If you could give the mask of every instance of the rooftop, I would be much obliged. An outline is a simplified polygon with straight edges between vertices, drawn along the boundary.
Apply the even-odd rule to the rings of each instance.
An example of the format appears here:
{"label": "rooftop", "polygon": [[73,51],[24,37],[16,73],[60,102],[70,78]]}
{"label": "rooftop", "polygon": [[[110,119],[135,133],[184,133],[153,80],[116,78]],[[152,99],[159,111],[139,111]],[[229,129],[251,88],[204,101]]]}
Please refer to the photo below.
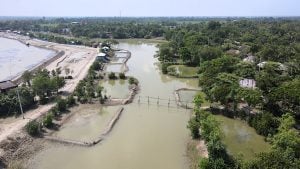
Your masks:
{"label": "rooftop", "polygon": [[17,87],[17,85],[12,82],[8,80],[9,81],[4,81],[0,82],[0,90],[5,90]]}

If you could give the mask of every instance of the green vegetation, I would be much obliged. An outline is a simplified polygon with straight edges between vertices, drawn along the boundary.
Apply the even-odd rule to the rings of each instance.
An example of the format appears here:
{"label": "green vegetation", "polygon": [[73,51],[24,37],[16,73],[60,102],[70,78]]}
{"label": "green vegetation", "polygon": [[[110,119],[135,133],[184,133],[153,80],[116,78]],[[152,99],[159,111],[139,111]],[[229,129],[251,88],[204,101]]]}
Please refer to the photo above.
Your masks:
{"label": "green vegetation", "polygon": [[128,81],[131,86],[133,84],[138,85],[139,81],[135,78],[133,77],[129,77]]}
{"label": "green vegetation", "polygon": [[57,98],[56,101],[56,105],[57,109],[59,112],[63,112],[66,111],[67,107],[67,104],[66,100],[59,98]]}
{"label": "green vegetation", "polygon": [[49,113],[43,118],[43,126],[44,126],[48,128],[52,127],[53,123],[53,114]]}
{"label": "green vegetation", "polygon": [[19,90],[20,99],[24,110],[25,111],[29,109],[37,103],[34,100],[34,94],[32,90],[29,89],[31,88],[25,87],[20,87],[17,89],[13,89],[9,91],[6,93],[0,93],[0,116],[5,116],[18,115],[21,113],[20,110],[19,103],[17,97],[17,91],[15,90]]}
{"label": "green vegetation", "polygon": [[122,79],[126,79],[125,73],[119,73],[119,78]]}
{"label": "green vegetation", "polygon": [[28,134],[30,134],[32,136],[37,136],[40,132],[40,123],[35,120],[31,120],[33,121],[28,122],[26,126],[25,127],[26,130]]}
{"label": "green vegetation", "polygon": [[110,80],[111,79],[116,79],[117,77],[114,72],[110,72],[108,76]]}

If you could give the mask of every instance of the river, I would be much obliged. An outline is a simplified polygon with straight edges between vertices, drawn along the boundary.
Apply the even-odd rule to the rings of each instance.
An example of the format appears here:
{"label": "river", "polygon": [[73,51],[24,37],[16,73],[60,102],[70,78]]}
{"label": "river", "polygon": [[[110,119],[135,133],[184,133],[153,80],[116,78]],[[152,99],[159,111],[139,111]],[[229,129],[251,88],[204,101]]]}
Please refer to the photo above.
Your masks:
{"label": "river", "polygon": [[[36,168],[51,169],[55,168],[72,169],[79,169],[83,168],[90,169],[98,168],[121,169],[154,169],[181,169],[188,168],[188,161],[186,157],[186,145],[189,138],[189,132],[186,126],[190,116],[190,112],[184,109],[176,108],[174,103],[172,108],[168,108],[161,100],[159,107],[156,100],[151,100],[150,105],[146,104],[146,96],[165,98],[163,99],[174,98],[174,89],[182,87],[197,87],[197,80],[180,80],[167,76],[162,75],[159,70],[157,64],[157,59],[153,58],[157,49],[155,45],[145,44],[120,44],[119,47],[128,50],[132,52],[132,57],[128,62],[129,70],[126,75],[131,75],[136,77],[140,83],[141,89],[135,100],[135,103],[125,106],[125,110],[112,131],[102,143],[90,148],[66,146],[52,143],[47,143],[45,150],[37,154],[32,160],[29,168]],[[91,139],[97,137],[97,132],[101,133],[102,124],[100,122],[107,122],[110,117],[106,112],[104,116],[98,113],[102,110],[99,106],[99,110],[95,110],[96,115],[91,118],[85,117],[91,121],[84,121],[84,118],[76,117],[70,123],[65,125],[57,134],[59,137],[86,139],[87,137],[81,135],[88,135]],[[80,124],[94,127],[81,127],[73,123],[76,121]],[[139,96],[145,99],[141,99],[141,104],[137,104],[136,101]],[[93,121],[98,121],[100,126],[95,126]],[[99,120],[99,118],[106,118],[106,120]],[[121,86],[117,80],[116,85]],[[111,111],[108,113],[115,113],[115,111]],[[123,90],[128,90],[125,86]],[[111,91],[107,88],[107,92]],[[86,128],[86,132],[82,131]],[[87,130],[95,130],[93,132]]]}
{"label": "river", "polygon": [[25,45],[15,40],[8,39],[0,37],[0,81],[5,80],[6,80],[19,74],[24,71],[33,67],[55,55],[55,52],[53,51],[48,50],[35,47],[32,46],[28,47]]}
{"label": "river", "polygon": [[[176,107],[175,103],[171,103],[169,108],[167,105],[168,99],[174,99],[174,90],[178,88],[197,88],[197,79],[179,79],[164,75],[163,76],[159,70],[157,59],[153,57],[157,49],[155,45],[147,44],[132,44],[122,43],[118,47],[132,52],[132,56],[128,63],[129,70],[126,74],[137,78],[141,88],[133,103],[128,105],[124,106],[125,110],[110,134],[106,137],[104,141],[92,147],[84,147],[68,146],[47,142],[44,150],[36,154],[29,162],[29,168],[36,168],[51,169],[55,168],[68,169],[93,169],[97,168],[118,169],[184,169],[189,167],[186,155],[186,148],[190,133],[186,126],[191,114],[189,110]],[[82,109],[75,108],[70,111],[80,113],[56,133],[58,137],[85,140],[96,138],[103,128],[103,123],[106,124],[115,112],[116,108],[96,106],[91,106],[90,108],[86,106]],[[106,89],[108,95],[116,96],[115,92],[120,90],[120,94],[125,95],[123,90],[127,90],[128,84],[116,81],[115,83],[102,83],[103,86],[108,87],[115,84],[116,89],[112,90]],[[90,109],[87,113],[81,113],[79,112]],[[148,105],[148,96],[151,98]],[[158,103],[156,98],[160,98]],[[103,111],[105,113],[98,113]]]}

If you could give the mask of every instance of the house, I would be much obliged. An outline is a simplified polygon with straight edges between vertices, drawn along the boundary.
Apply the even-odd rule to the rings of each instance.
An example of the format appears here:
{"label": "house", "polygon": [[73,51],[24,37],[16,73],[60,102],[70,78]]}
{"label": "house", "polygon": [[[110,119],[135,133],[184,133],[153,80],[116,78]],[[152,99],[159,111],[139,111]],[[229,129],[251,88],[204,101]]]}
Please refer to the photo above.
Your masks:
{"label": "house", "polygon": [[[277,62],[272,62],[278,64],[279,65],[279,69],[283,71],[287,70],[287,67],[281,63]],[[256,65],[260,68],[264,68],[264,66],[269,62],[263,61],[265,62],[261,62]]]}
{"label": "house", "polygon": [[110,59],[109,59],[107,54],[103,53],[99,53],[96,58],[97,61],[100,61],[106,63],[110,62]]}
{"label": "house", "polygon": [[245,88],[250,88],[254,89],[256,86],[256,81],[253,79],[243,79],[239,81],[239,83],[240,87]]}
{"label": "house", "polygon": [[9,80],[5,81],[1,81],[0,84],[0,93],[5,93],[11,89],[15,88],[19,87],[18,86]]}

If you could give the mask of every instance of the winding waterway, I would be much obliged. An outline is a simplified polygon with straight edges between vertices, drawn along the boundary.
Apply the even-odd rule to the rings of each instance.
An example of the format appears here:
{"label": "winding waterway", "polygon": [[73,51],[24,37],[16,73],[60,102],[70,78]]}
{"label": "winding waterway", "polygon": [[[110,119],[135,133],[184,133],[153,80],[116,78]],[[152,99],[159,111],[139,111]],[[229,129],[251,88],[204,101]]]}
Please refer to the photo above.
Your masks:
{"label": "winding waterway", "polygon": [[[167,103],[169,98],[174,99],[174,90],[180,88],[197,88],[197,79],[178,79],[168,76],[162,75],[159,70],[156,58],[153,57],[157,49],[155,45],[145,44],[132,44],[123,43],[118,47],[132,52],[132,56],[128,63],[129,70],[126,75],[134,76],[139,80],[141,89],[132,104],[127,105],[122,115],[110,134],[106,137],[104,141],[92,147],[86,147],[66,146],[59,144],[51,143],[47,143],[46,148],[42,151],[36,154],[30,161],[29,168],[36,168],[51,169],[55,168],[68,169],[93,169],[97,168],[114,169],[183,169],[188,168],[188,160],[186,156],[186,146],[190,137],[187,127],[187,123],[191,115],[191,111],[177,107],[173,102],[168,108]],[[102,129],[115,111],[110,108],[94,107],[90,108],[96,113],[89,112],[87,117],[81,116],[76,116],[75,121],[71,120],[70,124],[67,123],[56,135],[73,139],[77,138],[92,139],[98,136]],[[128,90],[124,82],[125,87],[116,81],[116,91],[121,90]],[[112,83],[102,84],[108,88]],[[117,95],[110,90],[106,90],[114,96]],[[159,102],[153,98],[160,98]],[[151,98],[148,105],[148,96]],[[100,111],[106,111],[101,115]],[[120,91],[122,96],[124,91]]]}

